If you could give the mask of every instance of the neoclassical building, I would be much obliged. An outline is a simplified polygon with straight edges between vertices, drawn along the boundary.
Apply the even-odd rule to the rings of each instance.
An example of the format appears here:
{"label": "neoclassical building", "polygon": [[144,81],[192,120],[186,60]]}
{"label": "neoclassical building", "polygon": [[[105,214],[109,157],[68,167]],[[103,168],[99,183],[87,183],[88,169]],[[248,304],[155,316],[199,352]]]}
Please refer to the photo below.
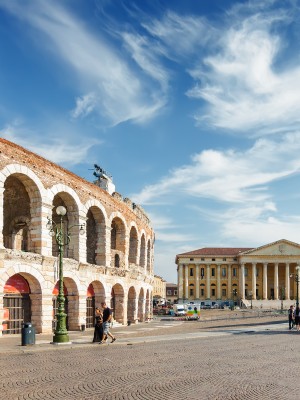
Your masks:
{"label": "neoclassical building", "polygon": [[149,220],[142,208],[115,191],[112,181],[102,169],[98,167],[97,181],[91,183],[47,160],[7,140],[0,139],[0,302],[1,334],[20,333],[22,322],[32,322],[38,333],[52,331],[55,323],[58,287],[58,248],[56,239],[50,235],[48,220],[56,224],[61,223],[56,211],[58,206],[66,207],[67,212],[63,220],[63,231],[70,234],[70,243],[64,247],[63,261],[64,289],[68,331],[92,327],[94,323],[94,311],[101,301],[106,301],[113,309],[114,319],[120,323],[143,321],[152,314],[154,239],[154,233]]}
{"label": "neoclassical building", "polygon": [[300,263],[300,244],[283,239],[257,248],[204,248],[176,255],[176,260],[178,276],[178,295],[179,301],[200,301],[217,302],[229,300],[240,301],[246,305],[253,301],[262,305],[269,300],[295,300],[297,295],[297,281],[298,272],[296,268]]}

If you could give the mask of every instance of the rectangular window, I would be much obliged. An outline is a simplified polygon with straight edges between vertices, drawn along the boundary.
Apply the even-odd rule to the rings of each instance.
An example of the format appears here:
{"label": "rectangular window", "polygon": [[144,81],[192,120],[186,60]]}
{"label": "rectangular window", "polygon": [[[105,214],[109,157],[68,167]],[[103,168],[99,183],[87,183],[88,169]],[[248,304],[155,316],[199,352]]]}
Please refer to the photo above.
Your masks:
{"label": "rectangular window", "polygon": [[193,277],[194,275],[194,269],[192,268],[190,268],[190,276]]}
{"label": "rectangular window", "polygon": [[237,296],[237,289],[233,289],[233,296]]}
{"label": "rectangular window", "polygon": [[205,258],[201,258],[201,261],[205,261]]}
{"label": "rectangular window", "polygon": [[172,295],[172,290],[167,290],[167,295]]}
{"label": "rectangular window", "polygon": [[212,261],[215,261],[215,258],[212,258]]}
{"label": "rectangular window", "polygon": [[199,290],[201,291],[201,295],[203,298],[204,294],[204,289]]}
{"label": "rectangular window", "polygon": [[194,261],[194,258],[190,258],[190,261]]}
{"label": "rectangular window", "polygon": [[[260,276],[259,275],[259,271],[257,267],[256,268],[256,277]],[[254,268],[255,268],[255,267],[254,266]]]}
{"label": "rectangular window", "polygon": [[226,261],[226,258],[223,258],[223,261]]}
{"label": "rectangular window", "polygon": [[222,277],[226,277],[226,268],[222,268]]}
{"label": "rectangular window", "polygon": [[212,296],[215,296],[215,289],[212,289]]}
{"label": "rectangular window", "polygon": [[211,271],[211,276],[214,277],[215,275],[215,268],[212,268]]}
{"label": "rectangular window", "polygon": [[194,294],[194,289],[190,289],[190,296],[193,296]]}
{"label": "rectangular window", "polygon": [[244,276],[247,277],[248,275],[248,268],[245,267],[244,270]]}
{"label": "rectangular window", "polygon": [[233,277],[237,277],[237,268],[233,268]]}
{"label": "rectangular window", "polygon": [[177,290],[174,290],[174,295],[177,295]]}
{"label": "rectangular window", "polygon": [[222,289],[222,297],[226,297],[226,289]]}
{"label": "rectangular window", "polygon": [[200,272],[201,274],[201,279],[205,278],[204,277],[204,273],[205,269],[203,268],[202,267]]}

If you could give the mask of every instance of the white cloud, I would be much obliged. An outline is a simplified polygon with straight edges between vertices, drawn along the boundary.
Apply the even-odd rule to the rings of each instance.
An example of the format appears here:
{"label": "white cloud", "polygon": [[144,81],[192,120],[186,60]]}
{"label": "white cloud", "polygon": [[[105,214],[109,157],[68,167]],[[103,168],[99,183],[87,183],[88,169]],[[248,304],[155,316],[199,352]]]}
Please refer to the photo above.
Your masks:
{"label": "white cloud", "polygon": [[76,99],[76,105],[75,109],[71,112],[72,117],[74,118],[83,117],[89,114],[95,109],[96,103],[96,98],[94,93],[90,93]]}
{"label": "white cloud", "polygon": [[206,150],[193,156],[191,164],[180,167],[172,171],[156,184],[147,186],[138,194],[130,196],[137,202],[143,204],[153,204],[161,198],[183,194],[188,196],[214,199],[223,202],[231,202],[235,203],[246,202],[259,202],[268,201],[270,196],[265,186],[276,180],[284,178],[300,172],[300,161],[298,156],[300,149],[300,133],[290,133],[285,135],[279,140],[261,139],[256,142],[253,147],[245,151],[229,151]]}
{"label": "white cloud", "polygon": [[[76,106],[73,112],[73,117],[88,115],[92,110],[109,119],[110,123],[114,125],[128,120],[132,120],[141,123],[152,118],[165,106],[166,99],[157,82],[161,84],[163,79],[163,69],[158,67],[154,71],[154,64],[148,68],[141,64],[141,60],[138,56],[138,51],[130,46],[138,65],[130,65],[125,56],[121,57],[111,44],[98,34],[98,37],[90,31],[84,23],[73,15],[57,1],[49,2],[45,1],[26,3],[26,7],[21,1],[7,2],[1,0],[0,5],[22,21],[26,22],[40,32],[43,38],[41,42],[47,49],[52,45],[53,55],[58,57],[71,67],[76,74],[76,79],[82,87],[83,96],[76,100]],[[131,36],[131,45],[134,41]],[[126,55],[128,59],[131,55]],[[142,71],[138,68],[142,66]]]}
{"label": "white cloud", "polygon": [[43,134],[35,132],[26,128],[18,121],[17,121],[7,125],[1,130],[1,137],[13,142],[17,143],[27,149],[55,163],[62,164],[69,166],[78,164],[87,160],[89,150],[95,145],[101,143],[100,141],[95,139],[89,140],[83,139],[74,141],[74,135],[72,141],[72,135],[68,136],[65,129],[63,135],[56,136]]}
{"label": "white cloud", "polygon": [[290,15],[279,9],[276,14],[263,10],[259,13],[245,17],[240,15],[231,15],[230,27],[220,29],[217,47],[213,48],[211,54],[206,56],[201,64],[190,70],[190,74],[196,81],[195,87],[187,91],[187,96],[201,100],[205,100],[207,106],[205,110],[195,114],[195,118],[198,124],[208,123],[214,126],[246,133],[253,136],[273,132],[275,128],[277,133],[294,129],[298,130],[300,126],[300,67],[289,62],[280,67],[279,63],[285,49],[284,38],[275,32],[277,24],[288,25],[291,21]]}

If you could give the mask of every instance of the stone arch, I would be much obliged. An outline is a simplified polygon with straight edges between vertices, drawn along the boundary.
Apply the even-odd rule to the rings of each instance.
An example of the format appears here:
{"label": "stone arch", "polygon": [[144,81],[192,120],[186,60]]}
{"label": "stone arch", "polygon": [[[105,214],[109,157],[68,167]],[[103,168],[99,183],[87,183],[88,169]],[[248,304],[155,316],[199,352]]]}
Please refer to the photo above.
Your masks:
{"label": "stone arch", "polygon": [[8,175],[3,182],[4,193],[3,194],[3,239],[4,247],[16,250],[26,251],[38,253],[42,252],[41,244],[42,198],[42,191],[44,194],[44,189],[40,190],[40,181],[35,177],[36,181],[24,173],[29,171],[24,168],[20,168],[23,172],[14,172]]}
{"label": "stone arch", "polygon": [[140,322],[144,322],[145,320],[145,297],[144,290],[145,289],[141,288],[139,293],[138,302],[138,319]]}
{"label": "stone arch", "polygon": [[135,286],[131,286],[128,291],[128,296],[127,294],[128,299],[127,306],[127,320],[133,323],[135,322],[136,314],[136,301],[137,297],[135,288],[133,287]]}
{"label": "stone arch", "polygon": [[[22,322],[31,322],[34,326],[37,333],[42,333],[42,314],[43,316],[42,307],[42,287],[41,282],[43,281],[43,277],[35,271],[35,276],[29,272],[24,272],[24,268],[18,267],[20,268],[12,268],[10,276],[6,275],[3,284],[3,289],[4,297],[2,297],[3,305],[1,305],[4,309],[17,302],[18,298],[21,300],[22,294],[11,294],[5,293],[5,285],[7,281],[11,278],[15,277],[20,276],[27,282],[29,289],[29,293],[27,294],[29,303],[28,302],[29,310],[26,306],[26,312],[24,312],[24,319],[30,319]],[[8,318],[8,322],[10,318],[15,319],[14,314],[14,308],[11,308]],[[28,269],[32,271],[34,269],[30,268]]]}
{"label": "stone arch", "polygon": [[125,268],[125,263],[126,241],[126,224],[123,218],[120,218],[120,216],[116,216],[111,219],[111,253],[112,267],[116,267],[115,263],[116,259],[116,253],[119,257],[119,265],[121,268]]}
{"label": "stone arch", "polygon": [[[75,199],[67,192],[59,192],[53,197],[52,220],[57,228],[60,229],[61,220],[62,222],[62,227],[64,234],[65,238],[67,238],[67,234],[69,234],[70,240],[68,245],[64,246],[64,257],[79,260],[79,212],[77,203]],[[58,253],[58,248],[55,236],[53,236],[52,241],[52,255],[57,257]],[[62,206],[66,208],[67,211],[65,216],[62,217],[57,214],[56,210],[58,206]]]}
{"label": "stone arch", "polygon": [[88,209],[86,216],[86,250],[87,254],[86,261],[89,263],[99,265],[106,265],[106,249],[107,245],[106,228],[106,217],[100,208],[92,204]]}
{"label": "stone arch", "polygon": [[130,230],[129,237],[129,246],[128,263],[129,265],[132,264],[136,265],[137,263],[138,249],[138,232],[136,226],[132,225]]}
{"label": "stone arch", "polygon": [[150,239],[148,239],[147,244],[147,265],[146,263],[147,272],[150,273],[151,271],[151,244]]}
{"label": "stone arch", "polygon": [[79,317],[79,293],[78,288],[80,283],[79,280],[74,277],[74,275],[70,276],[70,273],[66,273],[64,277],[64,285],[66,289],[67,294],[65,297],[68,304],[68,311],[67,315],[68,321],[68,330],[77,330],[80,328]]}
{"label": "stone arch", "polygon": [[140,258],[139,263],[140,267],[145,268],[146,254],[146,245],[145,234],[143,233],[141,234],[140,245]]}
{"label": "stone arch", "polygon": [[119,283],[117,283],[112,287],[111,294],[111,300],[110,305],[113,312],[114,319],[119,323],[123,323],[124,319],[124,290],[123,286]]}

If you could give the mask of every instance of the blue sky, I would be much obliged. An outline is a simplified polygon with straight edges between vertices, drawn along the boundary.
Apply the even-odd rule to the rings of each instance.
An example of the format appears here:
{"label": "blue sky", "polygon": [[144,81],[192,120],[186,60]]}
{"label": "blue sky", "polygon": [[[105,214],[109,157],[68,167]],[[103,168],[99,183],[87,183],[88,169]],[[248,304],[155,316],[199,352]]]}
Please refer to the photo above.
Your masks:
{"label": "blue sky", "polygon": [[1,136],[33,151],[91,181],[93,164],[97,163],[111,174],[117,191],[141,205],[149,215],[156,233],[155,256],[155,272],[171,283],[177,280],[175,254],[203,247],[256,247],[283,238],[300,243],[299,173],[300,169],[300,2],[296,0],[264,0],[250,1],[208,0],[62,0],[58,1],[0,0],[0,124]]}

